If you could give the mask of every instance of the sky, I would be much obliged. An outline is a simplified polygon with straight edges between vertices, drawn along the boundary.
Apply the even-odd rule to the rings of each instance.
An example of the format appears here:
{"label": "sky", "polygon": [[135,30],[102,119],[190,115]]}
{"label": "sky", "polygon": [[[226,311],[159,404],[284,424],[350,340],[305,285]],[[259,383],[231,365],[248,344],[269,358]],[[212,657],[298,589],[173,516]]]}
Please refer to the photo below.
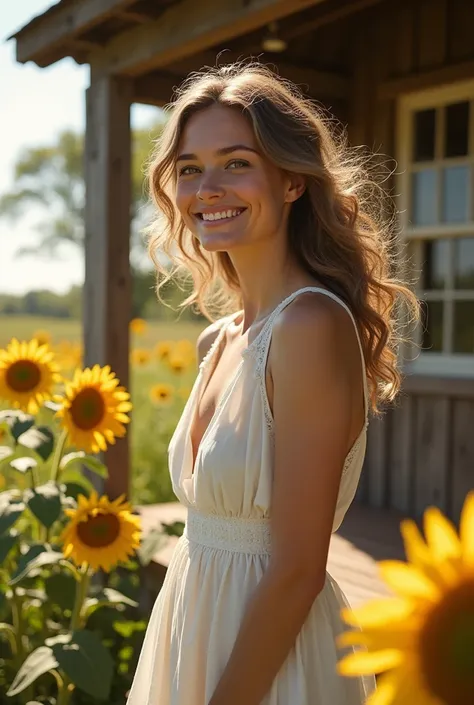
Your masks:
{"label": "sky", "polygon": [[[18,2],[4,0],[0,4],[0,195],[12,189],[14,163],[24,148],[51,145],[61,130],[71,128],[82,132],[85,128],[85,90],[89,83],[89,66],[79,66],[71,59],[67,58],[47,68],[41,69],[31,62],[22,65],[15,61],[15,41],[6,42],[6,38],[56,2],[53,0],[22,0]],[[84,274],[82,259],[74,249],[66,249],[56,258],[16,257],[15,253],[22,245],[34,243],[38,236],[35,232],[35,224],[43,218],[41,212],[28,211],[28,216],[14,224],[0,219],[0,293],[22,294],[32,289],[45,288],[59,292],[67,291],[71,285],[82,283]],[[157,111],[154,107],[134,105],[132,109],[132,126],[144,126],[151,123]]]}

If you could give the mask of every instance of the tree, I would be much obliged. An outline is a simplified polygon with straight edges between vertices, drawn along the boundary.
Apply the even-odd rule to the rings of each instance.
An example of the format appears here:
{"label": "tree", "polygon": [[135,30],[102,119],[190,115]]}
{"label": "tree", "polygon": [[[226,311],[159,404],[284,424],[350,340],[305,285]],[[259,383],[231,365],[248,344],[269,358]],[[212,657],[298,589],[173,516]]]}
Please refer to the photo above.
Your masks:
{"label": "tree", "polygon": [[[83,159],[84,139],[82,134],[67,130],[61,132],[53,145],[27,148],[20,155],[14,167],[13,190],[0,196],[0,217],[19,222],[33,205],[45,212],[47,217],[36,225],[40,238],[37,244],[19,249],[17,255],[56,255],[62,244],[68,243],[82,250],[84,245],[84,210],[85,188],[83,176]],[[132,247],[137,248],[139,244],[139,232],[138,223],[144,204],[144,173],[143,166],[151,150],[152,141],[161,131],[163,123],[159,122],[149,128],[134,131],[132,137]]]}
{"label": "tree", "polygon": [[[13,189],[0,197],[0,217],[20,222],[33,207],[45,215],[36,226],[39,237],[36,244],[18,249],[17,255],[53,256],[59,254],[64,243],[76,247],[83,256],[84,240],[84,211],[85,189],[83,174],[83,156],[84,140],[83,135],[67,130],[60,133],[53,145],[27,148],[20,155],[14,167]],[[154,297],[153,288],[153,275],[142,265],[145,259],[140,231],[146,214],[144,165],[152,148],[152,140],[158,136],[164,123],[159,121],[151,127],[134,131],[132,135],[132,165],[131,262],[134,286],[133,299],[133,315],[139,315],[149,299]]]}

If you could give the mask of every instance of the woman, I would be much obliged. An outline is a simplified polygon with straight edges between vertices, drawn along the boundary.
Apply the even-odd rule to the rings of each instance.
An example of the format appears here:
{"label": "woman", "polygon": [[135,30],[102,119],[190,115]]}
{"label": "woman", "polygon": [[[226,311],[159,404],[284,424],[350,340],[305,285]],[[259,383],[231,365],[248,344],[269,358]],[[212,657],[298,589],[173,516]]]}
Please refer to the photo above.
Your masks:
{"label": "woman", "polygon": [[389,278],[385,233],[366,211],[359,195],[367,184],[359,164],[348,161],[343,145],[335,142],[320,112],[291,86],[260,65],[224,66],[192,76],[180,91],[151,163],[150,186],[160,214],[149,247],[157,265],[156,252],[162,249],[192,272],[195,288],[186,303],[196,302],[206,314],[211,288],[215,307],[232,311],[206,328],[198,338],[200,372],[169,446],[169,465],[176,497],[189,509],[185,535],[180,539],[150,620],[127,705],[359,705],[373,687],[372,679],[345,679],[337,675],[336,664],[343,655],[334,642],[342,627],[338,612],[346,604],[341,590],[326,572],[329,541],[354,497],[364,457],[368,415],[381,399],[392,399],[399,385],[392,309],[398,294],[410,299],[409,292]]}

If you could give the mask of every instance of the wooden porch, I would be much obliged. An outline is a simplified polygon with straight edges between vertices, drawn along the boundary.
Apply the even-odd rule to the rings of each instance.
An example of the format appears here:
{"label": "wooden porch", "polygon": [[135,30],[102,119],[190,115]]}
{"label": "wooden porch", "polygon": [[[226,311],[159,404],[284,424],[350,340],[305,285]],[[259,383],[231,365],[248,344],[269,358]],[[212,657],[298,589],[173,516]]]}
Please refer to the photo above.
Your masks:
{"label": "wooden porch", "polygon": [[[384,511],[353,503],[338,533],[332,535],[328,563],[328,571],[338,582],[352,606],[374,598],[390,595],[389,590],[381,581],[378,575],[376,561],[387,559],[404,559],[404,553],[398,524],[404,516],[395,511]],[[167,537],[165,543],[156,554],[143,575],[144,598],[148,603],[141,606],[148,610],[161,585],[177,541],[177,537]],[[139,507],[145,536],[153,528],[160,528],[162,522],[186,521],[186,510],[179,502]]]}

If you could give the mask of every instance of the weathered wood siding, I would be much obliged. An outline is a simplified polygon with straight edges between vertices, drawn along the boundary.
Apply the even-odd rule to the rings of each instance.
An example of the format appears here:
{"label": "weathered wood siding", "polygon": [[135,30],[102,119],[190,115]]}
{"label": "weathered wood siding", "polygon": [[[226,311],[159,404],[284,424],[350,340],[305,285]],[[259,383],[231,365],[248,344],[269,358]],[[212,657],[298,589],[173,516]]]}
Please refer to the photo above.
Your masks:
{"label": "weathered wood siding", "polygon": [[[474,46],[471,29],[474,25],[474,3],[466,0],[404,0],[403,2],[378,4],[349,19],[353,30],[353,89],[348,112],[349,134],[354,144],[364,144],[389,156],[396,154],[395,116],[397,96],[403,93],[474,77]],[[474,383],[469,383],[461,392],[459,379],[455,381],[425,378],[421,384],[407,380],[397,405],[370,424],[367,456],[357,499],[372,506],[392,508],[419,519],[427,505],[437,505],[457,522],[466,493],[474,487]]]}
{"label": "weathered wood siding", "polygon": [[474,486],[474,399],[460,398],[454,395],[421,394],[402,392],[397,406],[385,412],[381,419],[373,420],[369,427],[369,445],[358,495],[358,501],[380,508],[393,508],[411,516],[420,517],[427,506],[436,505],[457,522],[465,496]]}

